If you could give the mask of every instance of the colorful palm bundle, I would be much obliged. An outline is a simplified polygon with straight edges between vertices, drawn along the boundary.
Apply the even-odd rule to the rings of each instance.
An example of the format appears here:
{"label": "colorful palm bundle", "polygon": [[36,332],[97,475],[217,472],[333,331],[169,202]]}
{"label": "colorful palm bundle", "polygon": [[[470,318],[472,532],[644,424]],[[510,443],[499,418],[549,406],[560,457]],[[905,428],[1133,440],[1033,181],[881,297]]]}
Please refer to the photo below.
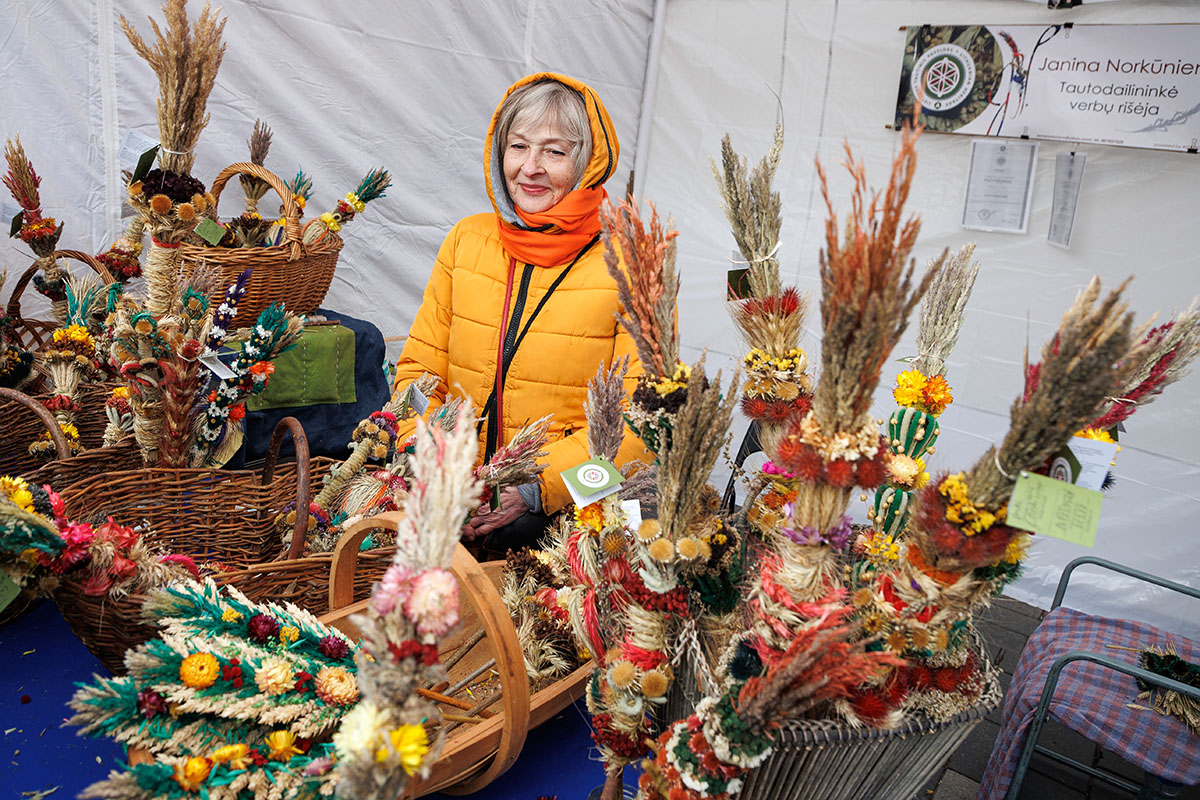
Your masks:
{"label": "colorful palm bundle", "polygon": [[868,410],[884,362],[906,326],[909,314],[940,269],[943,259],[932,261],[921,283],[913,284],[914,265],[908,260],[920,226],[917,218],[901,221],[916,162],[916,132],[905,130],[886,191],[867,202],[865,170],[851,158],[847,165],[854,182],[850,215],[843,233],[830,198],[824,171],[818,167],[829,216],[826,226],[826,248],[821,254],[822,372],[810,411],[790,424],[790,430],[777,443],[766,442],[771,468],[770,482],[782,489],[773,509],[763,501],[752,518],[771,547],[759,563],[758,580],[750,591],[750,605],[755,615],[755,630],[768,650],[783,653],[794,632],[829,603],[840,604],[838,556],[852,541],[847,505],[855,486],[874,488],[886,479],[888,450]]}
{"label": "colorful palm bundle", "polygon": [[579,667],[590,654],[576,645],[567,610],[558,604],[558,589],[561,584],[549,566],[541,560],[545,555],[525,549],[508,552],[501,589],[501,597],[512,619],[522,651],[531,692],[536,693]]}
{"label": "colorful palm bundle", "polygon": [[139,256],[143,250],[147,218],[141,214],[135,214],[130,220],[121,236],[105,251],[96,255],[96,260],[108,269],[111,275],[119,282],[124,283],[143,274]]}
{"label": "colorful palm bundle", "polygon": [[151,66],[159,81],[157,116],[161,144],[158,153],[159,167],[128,187],[129,203],[145,220],[153,241],[144,268],[147,286],[147,310],[160,317],[168,313],[172,301],[178,294],[178,244],[190,235],[202,214],[216,203],[201,182],[190,176],[197,140],[210,119],[205,107],[225,50],[221,39],[225,22],[205,5],[199,17],[189,25],[186,10],[187,0],[167,0],[162,7],[167,20],[165,35],[153,18],[149,20],[156,37],[153,46],[147,44],[123,15],[121,25],[133,49]]}
{"label": "colorful palm bundle", "polygon": [[931,284],[921,304],[917,342],[918,354],[907,369],[898,375],[892,394],[899,408],[887,419],[887,435],[891,456],[888,462],[889,480],[875,490],[873,505],[868,507],[867,515],[876,531],[868,536],[866,546],[869,556],[887,558],[905,528],[912,492],[923,487],[928,480],[923,456],[932,452],[939,433],[937,418],[953,400],[951,388],[944,376],[946,361],[956,342],[966,304],[978,272],[979,264],[970,262],[976,245],[969,243],[948,259]]}
{"label": "colorful palm bundle", "polygon": [[88,787],[84,796],[137,799],[194,797],[199,792],[211,797],[267,799],[286,789],[294,797],[314,797],[329,791],[332,746],[327,743],[333,728],[359,698],[354,662],[355,644],[295,606],[252,602],[231,587],[219,591],[213,581],[180,583],[150,594],[143,612],[163,629],[158,637],[127,653],[128,676],[97,681],[78,690],[69,705],[76,714],[68,721],[84,735],[101,736],[148,751],[153,758]]}
{"label": "colorful palm bundle", "polygon": [[0,567],[20,585],[35,584],[40,591],[53,591],[63,579],[77,580],[84,595],[118,597],[183,579],[196,570],[189,560],[163,554],[148,545],[138,532],[109,520],[97,526],[73,522],[66,518],[65,507],[59,495],[47,486],[35,486],[18,477],[0,476]]}
{"label": "colorful palm bundle", "polygon": [[18,136],[15,141],[6,139],[5,154],[8,170],[2,180],[21,209],[18,237],[28,245],[35,254],[41,273],[34,277],[35,288],[51,300],[55,317],[60,323],[65,323],[66,308],[63,287],[64,272],[58,265],[53,255],[62,232],[62,223],[57,223],[53,217],[43,217],[39,189],[41,181],[27,157]]}
{"label": "colorful palm bundle", "polygon": [[[1137,364],[1133,368],[1129,378],[1107,400],[1106,406],[1099,415],[1088,423],[1086,429],[1106,431],[1127,420],[1138,408],[1151,402],[1168,386],[1188,374],[1188,367],[1200,352],[1200,309],[1195,298],[1190,306],[1162,325],[1150,329],[1145,335]],[[1036,364],[1028,369],[1032,381],[1041,369]]]}
{"label": "colorful palm bundle", "polygon": [[775,442],[789,419],[805,414],[811,407],[812,382],[806,371],[809,360],[799,343],[809,302],[793,288],[782,289],[776,255],[780,245],[781,207],[780,194],[771,187],[783,146],[783,128],[777,125],[771,149],[753,170],[732,148],[728,134],[721,140],[722,171],[713,163],[713,170],[735,241],[747,263],[748,296],[735,298],[730,308],[732,318],[749,350],[743,359],[745,377],[741,409],[747,417],[758,422],[760,440]]}
{"label": "colorful palm bundle", "polygon": [[356,658],[363,699],[343,721],[334,739],[338,760],[336,770],[338,794],[349,797],[391,799],[402,795],[412,776],[425,773],[441,747],[440,738],[430,742],[424,723],[439,720],[438,708],[417,694],[416,688],[442,681],[444,671],[439,661],[436,642],[459,622],[458,582],[449,568],[465,516],[477,505],[481,487],[471,468],[479,447],[470,407],[461,407],[454,429],[447,431],[418,421],[415,450],[411,457],[412,478],[394,561],[375,588],[365,613],[352,619],[362,633],[362,650]]}
{"label": "colorful palm bundle", "polygon": [[367,203],[384,196],[386,190],[391,184],[391,175],[386,169],[372,169],[360,182],[354,191],[347,193],[343,199],[339,200],[334,210],[330,212],[325,212],[305,226],[302,233],[302,240],[305,245],[310,245],[319,241],[330,231],[336,233],[359,213],[364,211]]}
{"label": "colorful palm bundle", "polygon": [[303,329],[304,318],[287,312],[281,303],[274,303],[261,313],[231,367],[235,375],[220,380],[208,396],[207,403],[200,406],[190,456],[191,466],[211,466],[223,464],[240,443],[245,397],[260,394],[265,388],[274,370],[273,360],[293,346]]}
{"label": "colorful palm bundle", "polygon": [[1101,300],[1099,281],[1094,279],[1064,316],[1059,330],[1044,347],[1038,386],[1012,404],[1012,425],[1001,447],[989,449],[969,471],[940,476],[914,495],[907,529],[896,562],[879,563],[852,595],[861,636],[877,639],[876,646],[904,656],[911,664],[863,691],[846,705],[847,717],[874,725],[899,708],[943,721],[975,704],[993,679],[976,654],[970,618],[1006,583],[1016,576],[1031,535],[1006,524],[1008,500],[1020,471],[1036,471],[1085,421],[1094,417],[1114,383],[1120,385],[1140,360],[1142,347],[1131,335],[1132,316],[1119,301],[1124,285]]}
{"label": "colorful palm bundle", "polygon": [[[53,332],[50,341],[40,354],[39,365],[46,374],[50,397],[44,403],[54,414],[74,454],[80,448],[78,431],[75,425],[77,408],[76,401],[80,383],[99,375],[99,358],[94,337],[89,329],[97,316],[102,316],[105,298],[104,288],[94,275],[76,277],[68,275],[63,283],[66,308],[64,325]],[[48,432],[29,446],[30,453],[45,458],[54,457],[54,448]]]}
{"label": "colorful palm bundle", "polygon": [[[597,665],[587,699],[596,741],[606,768],[605,797],[615,797],[624,767],[645,755],[650,729],[648,715],[653,705],[664,704],[672,683],[680,638],[696,640],[690,604],[689,578],[714,562],[713,537],[724,529],[707,508],[706,481],[723,444],[736,398],[732,391],[722,396],[719,375],[711,382],[704,378],[703,360],[692,367],[683,402],[672,419],[673,432],[658,453],[656,518],[645,518],[632,533],[618,493],[576,510],[574,523],[559,532],[553,557],[570,577],[569,586],[556,592],[555,605],[564,607],[578,637],[595,656]],[[596,457],[611,458],[620,440],[605,434],[621,416],[621,391],[626,365],[622,362],[609,369],[602,367],[589,386],[589,443]]]}
{"label": "colorful palm bundle", "polygon": [[619,322],[634,340],[644,372],[633,389],[625,418],[630,427],[649,449],[657,453],[665,446],[670,435],[671,420],[683,402],[690,377],[690,367],[679,360],[679,342],[675,316],[679,277],[675,262],[677,232],[669,221],[663,226],[653,206],[648,228],[643,222],[635,204],[623,202],[615,210],[607,204],[601,210],[602,234],[607,269],[617,283],[622,310]]}

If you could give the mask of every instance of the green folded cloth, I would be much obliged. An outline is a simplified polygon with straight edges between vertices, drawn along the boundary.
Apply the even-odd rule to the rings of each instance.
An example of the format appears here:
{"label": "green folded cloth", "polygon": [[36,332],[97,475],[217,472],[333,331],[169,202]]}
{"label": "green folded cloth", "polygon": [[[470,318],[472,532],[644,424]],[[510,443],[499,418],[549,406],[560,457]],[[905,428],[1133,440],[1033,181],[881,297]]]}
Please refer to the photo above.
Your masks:
{"label": "green folded cloth", "polygon": [[274,361],[275,369],[264,392],[247,400],[248,411],[307,406],[322,404],[356,403],[355,378],[355,333],[342,325],[319,325],[305,328],[297,344]]}

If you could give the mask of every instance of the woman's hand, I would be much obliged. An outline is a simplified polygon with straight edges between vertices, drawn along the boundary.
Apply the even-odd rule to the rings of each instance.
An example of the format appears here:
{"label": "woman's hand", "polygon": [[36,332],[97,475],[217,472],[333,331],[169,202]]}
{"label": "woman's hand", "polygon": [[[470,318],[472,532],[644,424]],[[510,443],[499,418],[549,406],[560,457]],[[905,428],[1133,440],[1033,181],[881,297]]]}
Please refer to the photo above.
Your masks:
{"label": "woman's hand", "polygon": [[484,503],[463,529],[463,538],[469,540],[479,539],[496,530],[510,524],[530,510],[516,487],[507,487],[500,491],[499,498],[500,504],[497,509],[491,511],[488,504]]}

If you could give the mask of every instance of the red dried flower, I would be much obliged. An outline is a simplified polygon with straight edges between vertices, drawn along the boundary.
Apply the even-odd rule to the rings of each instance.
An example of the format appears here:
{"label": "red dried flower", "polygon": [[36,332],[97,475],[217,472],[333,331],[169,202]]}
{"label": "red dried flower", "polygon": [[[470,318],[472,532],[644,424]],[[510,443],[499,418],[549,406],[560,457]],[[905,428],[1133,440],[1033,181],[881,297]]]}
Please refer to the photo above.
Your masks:
{"label": "red dried flower", "polygon": [[334,660],[339,660],[345,658],[349,653],[350,648],[347,642],[339,637],[331,635],[321,639],[318,645],[319,651],[328,658]]}
{"label": "red dried flower", "polygon": [[271,616],[264,614],[256,614],[249,619],[248,626],[248,632],[250,637],[256,642],[261,644],[273,640],[277,635],[280,629],[279,623]]}
{"label": "red dried flower", "polygon": [[826,479],[829,484],[836,487],[847,488],[854,485],[854,466],[852,462],[847,461],[840,459],[835,459],[825,464]]}

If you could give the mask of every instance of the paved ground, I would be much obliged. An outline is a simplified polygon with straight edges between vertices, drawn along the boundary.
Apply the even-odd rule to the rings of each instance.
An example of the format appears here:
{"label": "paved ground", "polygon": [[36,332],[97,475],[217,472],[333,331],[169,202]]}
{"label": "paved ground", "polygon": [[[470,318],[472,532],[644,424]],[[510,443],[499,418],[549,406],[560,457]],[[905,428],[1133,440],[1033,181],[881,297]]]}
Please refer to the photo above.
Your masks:
{"label": "paved ground", "polygon": [[[938,779],[926,786],[918,800],[973,800],[1000,726],[1000,709],[996,709],[977,727],[952,756],[946,769]],[[976,623],[992,658],[1002,671],[1001,684],[1006,691],[1022,647],[1046,612],[1005,597],[1000,597]],[[1020,800],[1116,800],[1133,796],[1129,793],[1061,765],[1036,753],[1021,789]],[[1116,773],[1135,783],[1143,781],[1142,771],[1118,757],[1097,747],[1089,740],[1055,723],[1048,723],[1039,740],[1040,744],[1078,760]],[[1179,800],[1200,800],[1200,787],[1186,787],[1178,796]]]}

